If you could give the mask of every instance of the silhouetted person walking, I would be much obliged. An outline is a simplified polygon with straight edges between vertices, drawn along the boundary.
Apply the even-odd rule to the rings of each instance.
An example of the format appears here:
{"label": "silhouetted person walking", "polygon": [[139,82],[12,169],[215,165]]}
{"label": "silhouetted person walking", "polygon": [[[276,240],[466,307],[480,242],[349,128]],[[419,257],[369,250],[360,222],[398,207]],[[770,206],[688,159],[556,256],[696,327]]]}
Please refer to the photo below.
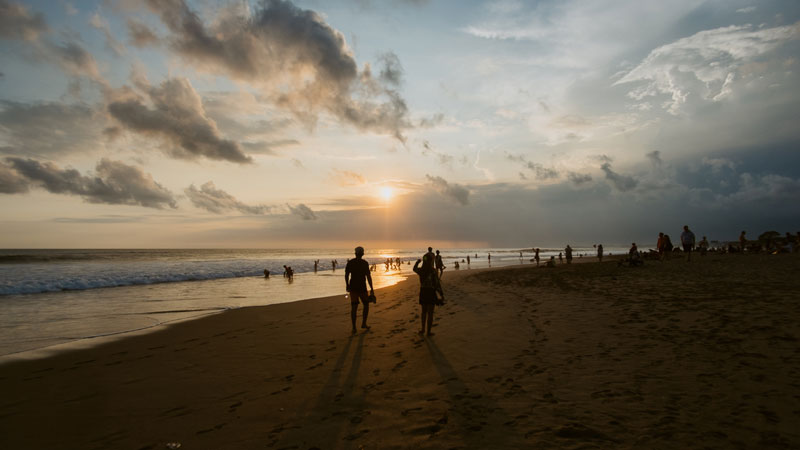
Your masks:
{"label": "silhouetted person walking", "polygon": [[572,255],[572,247],[571,249],[570,245],[567,245],[565,249],[565,253],[567,264],[571,264],[573,258]]}
{"label": "silhouetted person walking", "polygon": [[435,267],[438,273],[440,279],[442,277],[445,267],[439,250],[436,250],[435,263]]}
{"label": "silhouetted person walking", "polygon": [[[420,334],[425,334],[427,325],[427,335],[432,337],[433,333],[431,331],[432,327],[435,304],[443,305],[444,301],[444,296],[438,276],[434,266],[434,260],[429,253],[424,255],[422,260],[417,260],[413,268],[414,272],[418,274],[420,281],[419,303],[421,306],[421,327]],[[437,293],[441,294],[441,300],[437,299]],[[419,266],[422,261],[422,267]]]}
{"label": "silhouetted person walking", "polygon": [[[349,292],[351,304],[351,312],[352,334],[357,333],[356,320],[359,301],[363,304],[363,311],[361,328],[368,329],[367,321],[369,312],[369,298],[374,295],[373,284],[370,271],[369,264],[366,260],[362,259],[364,252],[364,248],[360,246],[355,248],[355,258],[348,261],[345,270],[345,274],[346,290]],[[369,296],[367,292],[367,281],[369,284]]]}

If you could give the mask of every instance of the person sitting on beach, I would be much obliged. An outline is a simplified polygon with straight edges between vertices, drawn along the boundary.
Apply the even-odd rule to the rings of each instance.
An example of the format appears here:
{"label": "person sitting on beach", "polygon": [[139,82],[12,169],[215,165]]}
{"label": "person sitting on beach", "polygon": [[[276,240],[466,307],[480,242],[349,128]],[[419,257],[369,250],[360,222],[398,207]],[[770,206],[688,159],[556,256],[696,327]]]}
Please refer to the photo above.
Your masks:
{"label": "person sitting on beach", "polygon": [[701,256],[706,256],[709,247],[709,243],[706,236],[704,236],[698,245],[698,246]]}
{"label": "person sitting on beach", "polygon": [[[433,317],[435,305],[443,305],[444,301],[444,296],[434,263],[434,258],[431,253],[426,253],[422,259],[418,259],[413,268],[414,272],[418,274],[420,281],[419,303],[421,306],[421,323],[422,327],[419,334],[425,334],[427,324],[427,336],[433,336],[431,330],[433,322]],[[441,300],[437,298],[437,293],[441,295]],[[422,261],[422,267],[419,266]]]}
{"label": "person sitting on beach", "polygon": [[619,266],[623,265],[626,261],[630,267],[637,266],[645,264],[644,263],[638,250],[636,243],[634,242],[629,250],[628,255],[626,259],[618,263]]}
{"label": "person sitting on beach", "polygon": [[436,250],[435,262],[435,266],[437,271],[440,278],[443,274],[445,267],[439,250]]}
{"label": "person sitting on beach", "polygon": [[551,256],[549,260],[547,261],[546,266],[546,267],[550,267],[553,268],[556,266],[555,257],[556,256]]}
{"label": "person sitting on beach", "polygon": [[[359,299],[363,305],[362,323],[360,328],[369,329],[367,322],[369,311],[369,298],[374,295],[373,283],[368,262],[362,258],[364,254],[364,248],[360,246],[355,248],[355,258],[348,261],[345,270],[345,276],[346,290],[350,293],[352,333],[356,334],[356,321]],[[367,294],[367,281],[369,284],[369,294]]]}

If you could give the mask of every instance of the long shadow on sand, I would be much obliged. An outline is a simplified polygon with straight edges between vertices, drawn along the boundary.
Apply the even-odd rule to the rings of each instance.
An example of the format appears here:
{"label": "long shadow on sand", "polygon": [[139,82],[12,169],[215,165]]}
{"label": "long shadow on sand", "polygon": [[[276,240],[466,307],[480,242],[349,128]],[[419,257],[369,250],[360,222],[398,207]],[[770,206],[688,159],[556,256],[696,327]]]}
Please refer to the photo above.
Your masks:
{"label": "long shadow on sand", "polygon": [[[292,429],[279,442],[278,448],[307,448],[311,443],[323,445],[319,448],[337,448],[344,445],[341,441],[354,441],[368,432],[367,430],[354,431],[370,412],[363,409],[366,403],[364,393],[355,389],[361,362],[366,334],[362,333],[349,339],[335,362],[327,379],[323,385],[315,403],[302,414],[294,424],[289,424],[283,429]],[[347,375],[341,379],[352,347],[355,348]],[[325,413],[332,410],[330,414]]]}
{"label": "long shadow on sand", "polygon": [[459,429],[458,433],[468,448],[514,448],[515,441],[512,437],[513,430],[503,433],[492,433],[491,439],[480,431],[491,421],[502,424],[510,421],[502,409],[490,397],[471,392],[443,353],[432,339],[425,339],[426,345],[434,366],[442,380],[439,384],[445,386],[452,401],[452,405],[446,418],[439,421],[440,425],[434,425],[431,431],[436,432],[441,428],[441,424],[452,421]]}

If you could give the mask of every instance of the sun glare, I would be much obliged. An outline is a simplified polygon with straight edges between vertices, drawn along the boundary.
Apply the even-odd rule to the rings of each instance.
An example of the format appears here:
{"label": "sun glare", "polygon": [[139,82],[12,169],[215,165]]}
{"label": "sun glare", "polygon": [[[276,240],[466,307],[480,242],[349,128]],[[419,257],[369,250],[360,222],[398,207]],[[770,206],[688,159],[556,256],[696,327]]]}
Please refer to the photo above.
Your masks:
{"label": "sun glare", "polygon": [[391,200],[393,193],[392,188],[390,187],[382,187],[381,190],[381,197],[387,202]]}

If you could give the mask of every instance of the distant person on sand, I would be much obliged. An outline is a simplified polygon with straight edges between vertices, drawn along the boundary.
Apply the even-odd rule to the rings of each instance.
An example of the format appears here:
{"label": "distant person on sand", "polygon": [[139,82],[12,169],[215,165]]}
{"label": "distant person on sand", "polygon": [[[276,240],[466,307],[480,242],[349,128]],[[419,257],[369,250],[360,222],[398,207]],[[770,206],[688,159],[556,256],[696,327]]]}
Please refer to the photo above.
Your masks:
{"label": "distant person on sand", "polygon": [[436,252],[435,261],[435,267],[438,272],[439,277],[441,278],[443,274],[445,267],[439,250],[437,248]]}
{"label": "distant person on sand", "polygon": [[[419,303],[421,306],[421,323],[422,327],[419,334],[425,334],[427,325],[427,336],[433,336],[431,332],[435,305],[442,305],[444,302],[444,296],[438,276],[434,266],[434,258],[431,257],[432,253],[426,253],[421,260],[417,260],[413,268],[414,272],[418,274],[420,281]],[[437,293],[441,296],[441,300],[437,298]],[[422,261],[422,267],[419,266]]]}
{"label": "distant person on sand", "polygon": [[468,254],[466,259],[468,266],[470,263],[470,257]]}
{"label": "distant person on sand", "polygon": [[641,256],[639,253],[638,248],[635,242],[634,242],[629,250],[628,255],[628,261],[630,266],[635,266],[642,265],[643,261],[641,260]]}
{"label": "distant person on sand", "polygon": [[663,239],[663,248],[662,261],[665,257],[668,261],[673,250],[673,245],[669,236],[670,235],[664,234]]}
{"label": "distant person on sand", "polygon": [[740,252],[744,253],[747,241],[746,237],[745,236],[746,232],[742,231],[739,237],[740,248]]}
{"label": "distant person on sand", "polygon": [[563,263],[563,257],[562,252],[559,252],[558,259],[559,257],[559,263]]}
{"label": "distant person on sand", "polygon": [[691,262],[691,253],[694,247],[695,243],[695,236],[693,232],[689,230],[688,225],[684,225],[683,230],[680,237],[683,250],[687,256],[686,260]]}
{"label": "distant person on sand", "polygon": [[540,249],[538,248],[536,248],[534,258],[537,265],[538,267],[540,260]]}
{"label": "distant person on sand", "polygon": [[603,256],[603,246],[602,244],[598,244],[597,247],[597,256],[599,260],[599,262],[602,262]]}
{"label": "distant person on sand", "polygon": [[[352,333],[356,334],[356,321],[359,299],[363,305],[362,323],[360,328],[369,329],[367,322],[369,311],[369,304],[370,296],[374,296],[373,284],[368,262],[362,258],[364,254],[364,248],[359,246],[355,248],[355,258],[348,261],[345,270],[345,277],[346,289],[350,296],[351,306],[351,313]],[[369,284],[369,295],[367,292],[367,281]]]}
{"label": "distant person on sand", "polygon": [[319,270],[318,269],[319,260],[315,260],[314,263],[314,271],[315,273]]}
{"label": "distant person on sand", "polygon": [[264,271],[264,276],[265,278],[269,278],[270,272],[269,270],[265,268]]}
{"label": "distant person on sand", "polygon": [[283,275],[284,278],[288,277],[288,267],[285,265],[283,265],[284,270]]}
{"label": "distant person on sand", "polygon": [[568,244],[565,249],[565,252],[567,264],[571,264],[573,258],[572,255],[572,249],[569,244]]}
{"label": "distant person on sand", "polygon": [[706,236],[703,236],[702,239],[698,245],[698,246],[701,256],[706,256],[707,250],[708,252],[709,243]]}
{"label": "distant person on sand", "polygon": [[659,255],[659,259],[662,260],[664,259],[664,249],[665,243],[664,234],[663,232],[659,232],[656,248]]}
{"label": "distant person on sand", "polygon": [[551,256],[549,260],[547,261],[546,266],[547,267],[555,267],[555,256]]}
{"label": "distant person on sand", "polygon": [[492,254],[488,253],[488,262],[491,263],[491,255]]}

